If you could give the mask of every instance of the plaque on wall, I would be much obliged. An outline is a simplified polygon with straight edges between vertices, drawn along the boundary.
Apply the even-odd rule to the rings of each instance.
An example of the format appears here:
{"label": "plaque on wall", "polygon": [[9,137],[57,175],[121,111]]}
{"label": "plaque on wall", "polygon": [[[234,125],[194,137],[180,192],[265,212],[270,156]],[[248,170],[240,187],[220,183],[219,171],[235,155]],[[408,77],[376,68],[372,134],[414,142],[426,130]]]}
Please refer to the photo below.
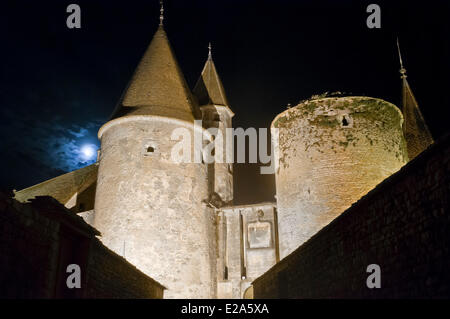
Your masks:
{"label": "plaque on wall", "polygon": [[248,238],[249,248],[264,248],[271,247],[271,224],[268,222],[256,222],[248,224]]}

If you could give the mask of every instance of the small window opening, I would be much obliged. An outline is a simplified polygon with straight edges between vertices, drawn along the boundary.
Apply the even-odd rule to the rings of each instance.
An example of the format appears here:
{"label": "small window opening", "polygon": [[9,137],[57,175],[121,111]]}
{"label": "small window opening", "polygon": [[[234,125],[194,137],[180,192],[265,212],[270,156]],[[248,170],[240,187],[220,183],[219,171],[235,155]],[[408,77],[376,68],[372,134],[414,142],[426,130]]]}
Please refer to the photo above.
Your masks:
{"label": "small window opening", "polygon": [[85,207],[84,203],[80,203],[79,206],[79,212],[84,212],[85,211]]}
{"label": "small window opening", "polygon": [[156,142],[152,140],[147,140],[143,142],[141,150],[141,154],[144,156],[147,156],[152,157],[158,155],[160,153]]}
{"label": "small window opening", "polygon": [[349,124],[348,120],[347,119],[345,115],[342,120],[342,126],[348,126]]}

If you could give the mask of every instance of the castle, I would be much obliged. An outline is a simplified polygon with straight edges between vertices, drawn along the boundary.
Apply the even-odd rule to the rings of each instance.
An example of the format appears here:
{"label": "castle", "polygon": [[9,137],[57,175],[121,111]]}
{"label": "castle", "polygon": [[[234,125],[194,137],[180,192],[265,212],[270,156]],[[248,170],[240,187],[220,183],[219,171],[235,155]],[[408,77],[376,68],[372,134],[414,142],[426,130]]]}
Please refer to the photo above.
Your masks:
{"label": "castle", "polygon": [[[194,90],[188,87],[165,32],[161,14],[161,22],[111,118],[98,132],[101,145],[97,163],[16,192],[15,198],[23,202],[40,195],[52,196],[101,232],[100,239],[105,245],[166,287],[165,298],[244,298],[252,296],[251,283],[334,219],[348,207],[430,145],[433,141],[406,79],[406,72],[402,65],[403,97],[402,111],[392,104],[380,99],[365,97],[318,97],[304,101],[276,116],[271,125],[275,165],[276,201],[237,206],[233,204],[233,168],[231,163],[174,163],[171,159],[171,151],[176,143],[171,137],[173,131],[181,126],[194,134],[204,134],[207,128],[216,128],[225,135],[227,128],[231,128],[234,114],[229,104],[210,52]],[[194,120],[202,120],[203,127],[194,126]],[[231,152],[233,145],[224,146],[224,153]]]}

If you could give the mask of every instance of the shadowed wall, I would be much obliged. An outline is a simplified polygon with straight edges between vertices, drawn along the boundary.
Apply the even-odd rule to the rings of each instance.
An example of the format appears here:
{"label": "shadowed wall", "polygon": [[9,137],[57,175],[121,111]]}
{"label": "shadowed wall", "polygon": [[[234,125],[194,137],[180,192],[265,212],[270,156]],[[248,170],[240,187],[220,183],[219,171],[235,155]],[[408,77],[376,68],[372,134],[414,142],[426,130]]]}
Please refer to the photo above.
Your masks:
{"label": "shadowed wall", "polygon": [[[253,282],[255,298],[450,298],[450,275],[448,268],[450,261],[450,234],[448,230],[450,226],[449,208],[450,188],[450,135],[439,141],[373,190],[291,254],[258,279]],[[381,289],[367,289],[366,280],[369,275],[366,271],[368,264],[378,264],[381,268]]]}

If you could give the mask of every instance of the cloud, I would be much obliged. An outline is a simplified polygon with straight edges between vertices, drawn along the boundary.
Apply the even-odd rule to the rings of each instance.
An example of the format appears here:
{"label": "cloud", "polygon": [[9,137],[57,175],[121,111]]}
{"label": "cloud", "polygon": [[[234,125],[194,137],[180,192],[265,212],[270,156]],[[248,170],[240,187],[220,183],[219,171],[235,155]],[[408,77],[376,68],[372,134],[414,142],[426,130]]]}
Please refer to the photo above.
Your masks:
{"label": "cloud", "polygon": [[74,130],[68,130],[68,134],[70,134],[74,136],[79,138],[80,137],[84,137],[88,131],[86,128],[80,128],[80,130],[81,131],[77,132]]}
{"label": "cloud", "polygon": [[0,177],[13,181],[15,175],[19,186],[27,181],[25,172],[29,172],[33,175],[51,179],[57,173],[72,171],[94,163],[96,159],[95,155],[89,159],[81,152],[82,145],[91,144],[95,149],[99,147],[97,133],[103,121],[99,119],[87,119],[83,121],[79,120],[77,122],[65,120],[59,116],[37,116],[18,110],[13,111],[4,107],[0,112],[0,116],[5,124],[0,127],[1,147],[3,151],[3,170]]}

